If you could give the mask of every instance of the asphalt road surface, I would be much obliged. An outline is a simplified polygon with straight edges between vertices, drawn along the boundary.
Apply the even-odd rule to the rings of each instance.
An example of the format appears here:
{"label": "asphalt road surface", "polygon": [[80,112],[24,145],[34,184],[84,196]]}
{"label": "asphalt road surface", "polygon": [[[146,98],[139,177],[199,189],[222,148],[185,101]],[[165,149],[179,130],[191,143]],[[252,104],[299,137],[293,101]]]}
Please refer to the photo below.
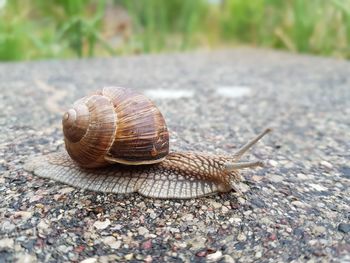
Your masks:
{"label": "asphalt road surface", "polygon": [[[340,60],[296,55],[265,50],[239,49],[224,51],[98,59],[4,63],[0,64],[0,262],[61,262],[65,261],[84,262],[135,261],[156,262],[291,262],[350,262],[350,62]],[[136,194],[124,195],[105,194],[75,189],[66,185],[37,177],[23,170],[23,165],[29,156],[54,152],[63,147],[61,124],[62,113],[77,99],[96,89],[110,85],[134,88],[146,94],[159,106],[167,122],[171,139],[171,150],[192,150],[213,153],[230,153],[265,128],[272,127],[274,131],[255,146],[246,159],[263,159],[267,164],[265,168],[243,171],[246,187],[241,196],[234,192],[191,200],[153,200]]]}

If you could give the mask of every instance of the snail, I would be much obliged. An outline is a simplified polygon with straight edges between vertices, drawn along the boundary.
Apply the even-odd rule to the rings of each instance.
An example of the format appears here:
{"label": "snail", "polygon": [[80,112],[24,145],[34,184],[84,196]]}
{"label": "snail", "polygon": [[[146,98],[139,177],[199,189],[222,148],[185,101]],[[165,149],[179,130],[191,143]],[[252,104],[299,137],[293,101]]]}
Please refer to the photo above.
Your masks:
{"label": "snail", "polygon": [[75,102],[72,109],[68,110],[62,117],[63,131],[66,151],[61,151],[33,158],[26,162],[24,168],[38,176],[51,179],[79,188],[102,192],[108,192],[121,194],[137,192],[145,197],[175,199],[185,199],[199,197],[221,192],[227,192],[233,189],[239,191],[237,186],[241,180],[239,169],[263,166],[263,162],[259,161],[247,162],[239,162],[240,158],[271,129],[267,129],[248,142],[232,155],[214,155],[196,152],[169,152],[169,135],[165,121],[160,111],[147,97],[136,91],[124,88],[106,87]]}

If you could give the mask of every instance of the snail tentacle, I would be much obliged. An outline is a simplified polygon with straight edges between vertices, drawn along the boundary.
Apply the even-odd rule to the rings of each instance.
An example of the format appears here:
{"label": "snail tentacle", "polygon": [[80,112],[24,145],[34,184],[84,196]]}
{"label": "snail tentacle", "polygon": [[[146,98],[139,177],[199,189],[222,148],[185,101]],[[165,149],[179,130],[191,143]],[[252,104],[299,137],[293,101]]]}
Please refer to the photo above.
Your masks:
{"label": "snail tentacle", "polygon": [[263,137],[268,133],[272,131],[272,129],[268,128],[266,129],[255,137],[249,141],[240,148],[233,154],[232,159],[237,160],[238,160],[253,146]]}
{"label": "snail tentacle", "polygon": [[253,161],[251,162],[245,162],[231,163],[227,163],[225,164],[225,168],[227,171],[231,171],[239,169],[248,168],[264,167],[264,163],[261,161]]}

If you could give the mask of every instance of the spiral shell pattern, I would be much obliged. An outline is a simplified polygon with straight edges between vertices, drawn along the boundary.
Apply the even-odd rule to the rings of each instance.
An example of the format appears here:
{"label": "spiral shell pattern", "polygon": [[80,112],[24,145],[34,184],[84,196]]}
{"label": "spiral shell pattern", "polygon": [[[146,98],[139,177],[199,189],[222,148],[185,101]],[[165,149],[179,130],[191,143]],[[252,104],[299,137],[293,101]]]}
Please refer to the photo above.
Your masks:
{"label": "spiral shell pattern", "polygon": [[160,162],[165,158],[169,151],[169,136],[165,121],[158,108],[146,97],[140,93],[133,90],[116,87],[107,87],[89,96],[83,98],[75,102],[72,108],[67,111],[63,116],[62,122],[66,148],[69,155],[79,166],[87,168],[101,167],[113,162],[132,165],[149,164]]}

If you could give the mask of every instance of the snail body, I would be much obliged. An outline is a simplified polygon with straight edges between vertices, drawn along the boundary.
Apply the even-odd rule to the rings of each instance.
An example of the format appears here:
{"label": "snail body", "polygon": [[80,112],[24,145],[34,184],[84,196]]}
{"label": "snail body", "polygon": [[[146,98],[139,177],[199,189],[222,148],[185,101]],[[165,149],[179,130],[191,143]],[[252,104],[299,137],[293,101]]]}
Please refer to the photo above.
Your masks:
{"label": "snail body", "polygon": [[122,194],[136,192],[148,197],[185,199],[203,196],[218,192],[227,192],[233,189],[237,190],[237,184],[241,179],[238,169],[251,168],[264,165],[260,161],[248,162],[238,162],[244,153],[263,137],[270,129],[265,130],[239,149],[235,154],[227,156],[220,156],[194,152],[169,152],[169,134],[163,116],[154,104],[142,94],[128,89],[110,87],[79,100],[63,116],[63,129],[67,152],[60,152],[34,158],[26,163],[25,169],[39,176],[51,179],[80,188],[89,190]]}

